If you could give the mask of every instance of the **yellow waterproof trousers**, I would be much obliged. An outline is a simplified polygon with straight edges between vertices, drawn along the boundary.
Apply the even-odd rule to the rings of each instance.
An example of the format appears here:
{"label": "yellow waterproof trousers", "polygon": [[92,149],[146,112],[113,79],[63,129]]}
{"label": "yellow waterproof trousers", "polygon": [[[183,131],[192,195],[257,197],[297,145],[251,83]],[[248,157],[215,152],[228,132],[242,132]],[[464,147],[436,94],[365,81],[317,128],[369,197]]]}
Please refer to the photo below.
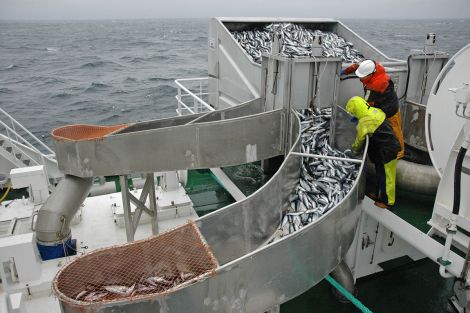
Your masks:
{"label": "yellow waterproof trousers", "polygon": [[398,161],[396,159],[384,164],[375,164],[376,169],[377,189],[378,200],[392,207],[395,203],[396,187],[396,169]]}

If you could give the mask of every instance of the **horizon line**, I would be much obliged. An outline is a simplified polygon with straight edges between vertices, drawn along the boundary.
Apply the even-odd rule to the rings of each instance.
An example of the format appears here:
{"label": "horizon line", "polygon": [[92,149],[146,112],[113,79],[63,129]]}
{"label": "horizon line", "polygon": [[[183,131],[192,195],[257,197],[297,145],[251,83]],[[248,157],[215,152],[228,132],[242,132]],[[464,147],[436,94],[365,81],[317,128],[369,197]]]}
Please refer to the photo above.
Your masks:
{"label": "horizon line", "polygon": [[[89,18],[68,18],[70,19],[62,18],[32,18],[34,19],[26,18],[0,18],[0,22],[49,22],[53,21],[57,22],[76,21],[102,21],[125,20],[161,20],[184,19],[211,19],[219,16],[213,16],[211,17],[117,17],[113,18],[111,17]],[[463,20],[470,19],[470,17],[389,17],[385,18],[375,17],[333,17],[333,19],[340,20]],[[317,17],[299,17],[304,19],[313,18],[319,18]],[[298,17],[286,16],[285,18],[300,18]],[[262,16],[262,18],[275,17],[273,16]],[[251,16],[245,16],[248,18],[254,18]]]}

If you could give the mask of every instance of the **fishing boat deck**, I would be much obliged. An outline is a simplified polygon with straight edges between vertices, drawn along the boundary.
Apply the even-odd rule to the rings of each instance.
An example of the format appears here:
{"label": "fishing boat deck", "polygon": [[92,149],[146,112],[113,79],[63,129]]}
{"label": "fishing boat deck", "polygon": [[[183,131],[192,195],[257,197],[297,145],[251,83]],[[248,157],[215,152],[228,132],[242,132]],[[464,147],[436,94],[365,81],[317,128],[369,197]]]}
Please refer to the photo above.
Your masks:
{"label": "fishing boat deck", "polygon": [[[405,312],[422,313],[454,312],[448,304],[448,299],[452,294],[453,280],[445,279],[439,275],[438,266],[432,261],[426,258],[415,262],[406,258],[402,258],[392,263],[382,272],[358,279],[356,284],[357,292],[357,298],[367,307],[374,312],[387,313]],[[332,292],[332,286],[324,280],[303,294],[281,305],[281,313],[311,313],[314,307],[316,312],[331,313],[361,312],[350,303],[345,304],[338,302]],[[423,232],[427,232],[430,227],[427,223],[431,216],[435,197],[397,190],[397,203],[392,212]],[[229,204],[233,199],[223,190],[218,189],[217,183],[212,179],[209,171],[191,171],[190,176],[190,183],[198,186],[202,192],[188,192],[198,213],[207,213],[206,209],[210,207],[211,211],[218,208],[217,201],[224,205]],[[249,195],[254,183],[259,188],[263,183],[262,179],[248,184],[235,178],[237,172],[247,171],[242,164],[241,168],[233,167],[225,171],[235,182],[239,188]],[[210,206],[205,205],[210,198]]]}
{"label": "fishing boat deck", "polygon": [[[398,312],[431,313],[454,312],[447,302],[452,295],[453,279],[443,279],[439,274],[439,267],[428,258],[414,262],[410,259],[400,259],[382,272],[358,279],[356,283],[357,297],[361,302],[373,312],[387,313]],[[281,313],[294,313],[312,312],[312,306],[319,312],[333,312],[337,313],[356,312],[361,312],[350,303],[346,304],[338,302],[332,292],[332,286],[324,280],[303,294],[281,306]],[[434,202],[434,196],[427,196],[398,190],[396,206],[392,212],[405,220],[423,232],[428,231],[430,227],[427,223],[431,216]]]}
{"label": "fishing boat deck", "polygon": [[[80,219],[79,223],[71,226],[73,238],[77,239],[77,249],[79,254],[99,248],[112,246],[118,244],[127,242],[125,227],[119,226],[116,220],[116,208],[122,207],[122,202],[121,193],[112,193],[110,194],[87,198],[84,203],[79,212],[80,216],[74,219]],[[41,262],[41,278],[37,281],[29,282],[29,289],[32,296],[26,296],[25,300],[27,312],[43,312],[60,313],[59,303],[56,297],[52,294],[51,287],[51,282],[55,275],[62,265],[73,260],[76,256],[69,257]],[[187,214],[171,219],[158,220],[159,232],[174,228],[187,222],[188,220],[197,218],[196,212],[192,209]],[[136,230],[135,239],[143,239],[152,235],[152,230],[151,223],[141,223]],[[0,312],[7,312],[4,284],[0,284]],[[8,286],[16,290],[23,290],[26,288],[25,284],[19,283],[14,283]],[[34,206],[30,206],[30,210],[26,215],[31,216]],[[15,210],[14,202],[10,209]],[[14,200],[20,205],[21,200]],[[135,194],[138,198],[138,189]],[[5,211],[4,207],[1,208]]]}
{"label": "fishing boat deck", "polygon": [[[424,312],[428,313],[441,312],[452,312],[447,300],[452,294],[452,281],[441,278],[438,272],[438,266],[429,259],[408,263],[401,262],[399,266],[389,268],[383,272],[359,279],[356,284],[359,300],[374,312]],[[71,226],[79,251],[84,251],[83,247],[88,246],[88,251],[100,247],[126,242],[125,228],[119,227],[114,220],[114,204],[119,206],[121,202],[120,192],[101,196],[88,198],[82,208],[81,223]],[[169,229],[185,222],[188,218],[192,219],[232,203],[234,199],[217,182],[209,170],[198,170],[189,172],[189,181],[186,187],[187,192],[193,202],[195,210],[192,215],[159,222],[160,230]],[[303,294],[281,306],[281,313],[293,313],[312,312],[312,307],[319,312],[359,312],[352,304],[339,303],[331,291],[331,285],[323,281]],[[430,218],[435,197],[412,194],[398,190],[397,204],[393,212],[422,231],[426,231],[430,228],[426,223]],[[36,282],[40,287],[31,286],[32,297],[25,298],[28,312],[59,312],[58,300],[50,293],[50,283],[60,265],[68,260],[62,259],[43,262],[41,284]],[[239,179],[240,173],[258,172],[253,165],[244,165],[225,169],[226,174],[233,179],[240,189],[247,195],[264,184],[269,177],[259,177],[253,180]],[[136,239],[145,238],[151,234],[151,223],[139,225],[136,232]],[[4,291],[0,289],[0,311],[6,311],[6,304],[3,296]]]}

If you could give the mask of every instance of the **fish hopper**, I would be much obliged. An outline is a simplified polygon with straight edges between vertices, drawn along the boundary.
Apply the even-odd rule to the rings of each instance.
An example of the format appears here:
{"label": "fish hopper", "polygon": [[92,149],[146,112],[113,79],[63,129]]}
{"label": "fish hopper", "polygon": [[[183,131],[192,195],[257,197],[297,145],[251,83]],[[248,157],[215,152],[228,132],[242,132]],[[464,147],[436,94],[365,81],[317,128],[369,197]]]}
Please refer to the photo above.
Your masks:
{"label": "fish hopper", "polygon": [[[340,58],[313,54],[294,58],[284,56],[276,49],[261,56],[259,83],[261,87],[259,97],[208,112],[105,128],[88,125],[81,136],[82,125],[73,125],[53,130],[59,167],[66,175],[39,213],[36,228],[38,244],[51,245],[71,237],[69,222],[83,199],[76,195],[77,190],[86,194],[94,176],[119,175],[124,186],[130,173],[148,174],[140,199],[136,199],[123,188],[123,205],[127,207],[126,226],[129,243],[94,251],[70,262],[56,276],[53,287],[64,312],[265,312],[301,294],[319,282],[340,265],[354,238],[360,211],[357,204],[361,197],[365,154],[357,158],[350,158],[340,152],[349,148],[354,138],[355,129],[344,109],[338,104]],[[258,161],[267,162],[274,158],[282,159],[282,163],[269,181],[249,197],[180,227],[142,241],[133,241],[136,221],[142,212],[155,215],[153,172],[160,171],[221,167]],[[314,167],[321,163],[352,168],[355,174],[343,174],[335,167],[325,170],[334,176],[317,178],[309,175]],[[277,236],[287,216],[301,216],[308,213],[312,215],[292,230]],[[133,218],[128,208],[130,201],[138,204]],[[320,135],[313,146],[310,132]],[[318,204],[315,199],[319,187],[329,195],[318,192]],[[99,130],[99,135],[93,135],[93,129]],[[147,195],[150,205],[145,206]]]}

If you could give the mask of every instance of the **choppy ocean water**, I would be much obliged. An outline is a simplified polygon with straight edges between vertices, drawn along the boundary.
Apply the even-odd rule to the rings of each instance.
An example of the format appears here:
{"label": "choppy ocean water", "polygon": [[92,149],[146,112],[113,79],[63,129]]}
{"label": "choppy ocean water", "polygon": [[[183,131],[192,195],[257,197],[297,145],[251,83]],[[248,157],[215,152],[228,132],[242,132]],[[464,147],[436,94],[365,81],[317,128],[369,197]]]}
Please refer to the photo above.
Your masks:
{"label": "choppy ocean water", "polygon": [[[50,143],[49,132],[56,127],[73,123],[88,123],[109,124],[159,118],[175,115],[176,101],[174,97],[177,91],[174,79],[205,76],[207,72],[207,47],[208,19],[148,19],[142,20],[129,20],[38,22],[12,22],[0,21],[0,107],[10,113],[36,135],[44,137]],[[470,42],[470,19],[449,20],[342,20],[350,28],[390,57],[405,59],[412,48],[422,48],[426,32],[436,32],[438,49],[453,54]]]}

